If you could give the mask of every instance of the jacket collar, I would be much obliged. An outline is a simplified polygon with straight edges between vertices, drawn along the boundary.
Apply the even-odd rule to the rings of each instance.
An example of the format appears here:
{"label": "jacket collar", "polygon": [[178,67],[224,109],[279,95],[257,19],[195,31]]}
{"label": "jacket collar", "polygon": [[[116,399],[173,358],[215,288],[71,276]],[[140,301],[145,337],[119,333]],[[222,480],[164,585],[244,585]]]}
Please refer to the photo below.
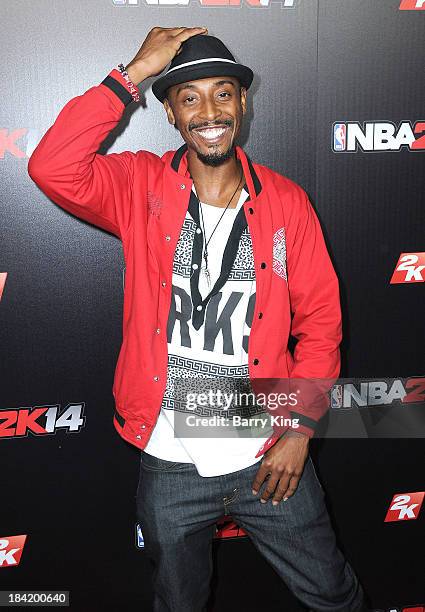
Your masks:
{"label": "jacket collar", "polygon": [[[236,144],[235,149],[237,158],[241,161],[243,172],[244,172],[245,182],[249,192],[249,199],[251,200],[257,197],[260,193],[262,189],[261,183],[250,159],[243,150],[243,149]],[[166,153],[163,158],[166,162],[168,161],[172,170],[181,176],[186,178],[190,178],[187,160],[187,145],[185,142],[181,147],[174,152],[172,151]]]}

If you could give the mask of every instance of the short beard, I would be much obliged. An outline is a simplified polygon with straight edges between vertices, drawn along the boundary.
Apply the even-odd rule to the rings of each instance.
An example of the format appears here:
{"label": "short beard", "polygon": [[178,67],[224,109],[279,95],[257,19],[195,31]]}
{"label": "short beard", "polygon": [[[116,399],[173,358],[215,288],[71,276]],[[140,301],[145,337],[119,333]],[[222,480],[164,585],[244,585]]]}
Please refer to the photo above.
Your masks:
{"label": "short beard", "polygon": [[200,161],[209,166],[217,167],[226,161],[234,156],[235,152],[235,146],[233,143],[230,148],[226,152],[222,153],[216,153],[218,152],[212,153],[204,154],[197,151],[197,156]]}

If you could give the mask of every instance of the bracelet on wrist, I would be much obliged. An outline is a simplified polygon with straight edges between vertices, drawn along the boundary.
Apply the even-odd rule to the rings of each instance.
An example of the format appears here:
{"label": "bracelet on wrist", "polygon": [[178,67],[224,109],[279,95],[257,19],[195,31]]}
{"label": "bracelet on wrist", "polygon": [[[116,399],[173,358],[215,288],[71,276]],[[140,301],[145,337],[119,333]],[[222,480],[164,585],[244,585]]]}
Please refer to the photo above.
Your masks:
{"label": "bracelet on wrist", "polygon": [[121,63],[119,64],[118,64],[117,68],[121,73],[122,76],[125,80],[130,93],[135,101],[138,102],[140,101],[140,97],[139,92],[136,86],[131,80],[123,64]]}

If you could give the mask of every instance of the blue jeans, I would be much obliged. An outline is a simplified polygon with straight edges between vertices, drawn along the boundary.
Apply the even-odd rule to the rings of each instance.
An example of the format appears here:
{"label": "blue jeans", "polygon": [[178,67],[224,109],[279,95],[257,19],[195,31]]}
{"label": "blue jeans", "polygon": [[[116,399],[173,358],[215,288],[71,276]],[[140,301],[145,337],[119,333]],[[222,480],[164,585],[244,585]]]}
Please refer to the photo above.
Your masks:
{"label": "blue jeans", "polygon": [[193,464],[172,462],[159,459],[142,451],[139,482],[137,489],[137,515],[145,541],[145,552],[154,561],[154,612],[200,612],[206,608],[212,571],[212,543],[216,522],[224,515],[230,515],[246,532],[257,549],[273,567],[292,592],[310,610],[328,612],[359,612],[367,609],[363,599],[363,590],[352,568],[338,548],[324,500],[324,492],[309,454],[296,492],[286,501],[273,506],[270,499],[266,504],[259,501],[264,485],[255,497],[251,491],[253,480],[261,462],[229,474],[212,477],[200,477]]}

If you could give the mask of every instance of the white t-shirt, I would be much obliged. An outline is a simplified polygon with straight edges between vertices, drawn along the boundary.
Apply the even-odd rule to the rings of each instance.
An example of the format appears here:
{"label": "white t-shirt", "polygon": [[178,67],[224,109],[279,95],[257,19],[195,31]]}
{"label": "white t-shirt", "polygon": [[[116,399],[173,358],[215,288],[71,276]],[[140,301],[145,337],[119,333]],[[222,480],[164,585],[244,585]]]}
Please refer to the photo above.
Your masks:
{"label": "white t-shirt", "polygon": [[[223,208],[201,203],[200,228],[196,223],[188,209],[175,252],[172,281],[173,286],[172,301],[168,323],[168,359],[167,386],[159,416],[144,452],[169,461],[194,463],[200,476],[213,476],[230,473],[247,467],[259,461],[262,457],[254,457],[273,430],[266,427],[238,429],[238,433],[230,427],[220,429],[224,437],[206,437],[208,427],[199,427],[189,433],[192,437],[184,437],[174,432],[176,413],[178,419],[185,419],[191,411],[175,403],[174,385],[184,385],[189,390],[196,390],[197,378],[219,377],[219,384],[225,380],[234,385],[234,378],[248,380],[248,340],[255,302],[256,282],[251,239],[248,227],[243,230],[234,263],[226,282],[216,295],[211,297],[206,307],[204,320],[198,330],[193,325],[191,316],[192,308],[191,284],[192,268],[192,251],[195,232],[200,233],[203,221],[208,244],[208,267],[210,274],[210,285],[201,267],[198,286],[202,299],[206,297],[220,275],[224,251],[237,214],[248,196],[247,191],[243,188],[236,207],[227,209],[223,215]],[[208,407],[197,407],[195,413],[204,417],[227,413]],[[222,214],[223,216],[215,232],[211,235]]]}

